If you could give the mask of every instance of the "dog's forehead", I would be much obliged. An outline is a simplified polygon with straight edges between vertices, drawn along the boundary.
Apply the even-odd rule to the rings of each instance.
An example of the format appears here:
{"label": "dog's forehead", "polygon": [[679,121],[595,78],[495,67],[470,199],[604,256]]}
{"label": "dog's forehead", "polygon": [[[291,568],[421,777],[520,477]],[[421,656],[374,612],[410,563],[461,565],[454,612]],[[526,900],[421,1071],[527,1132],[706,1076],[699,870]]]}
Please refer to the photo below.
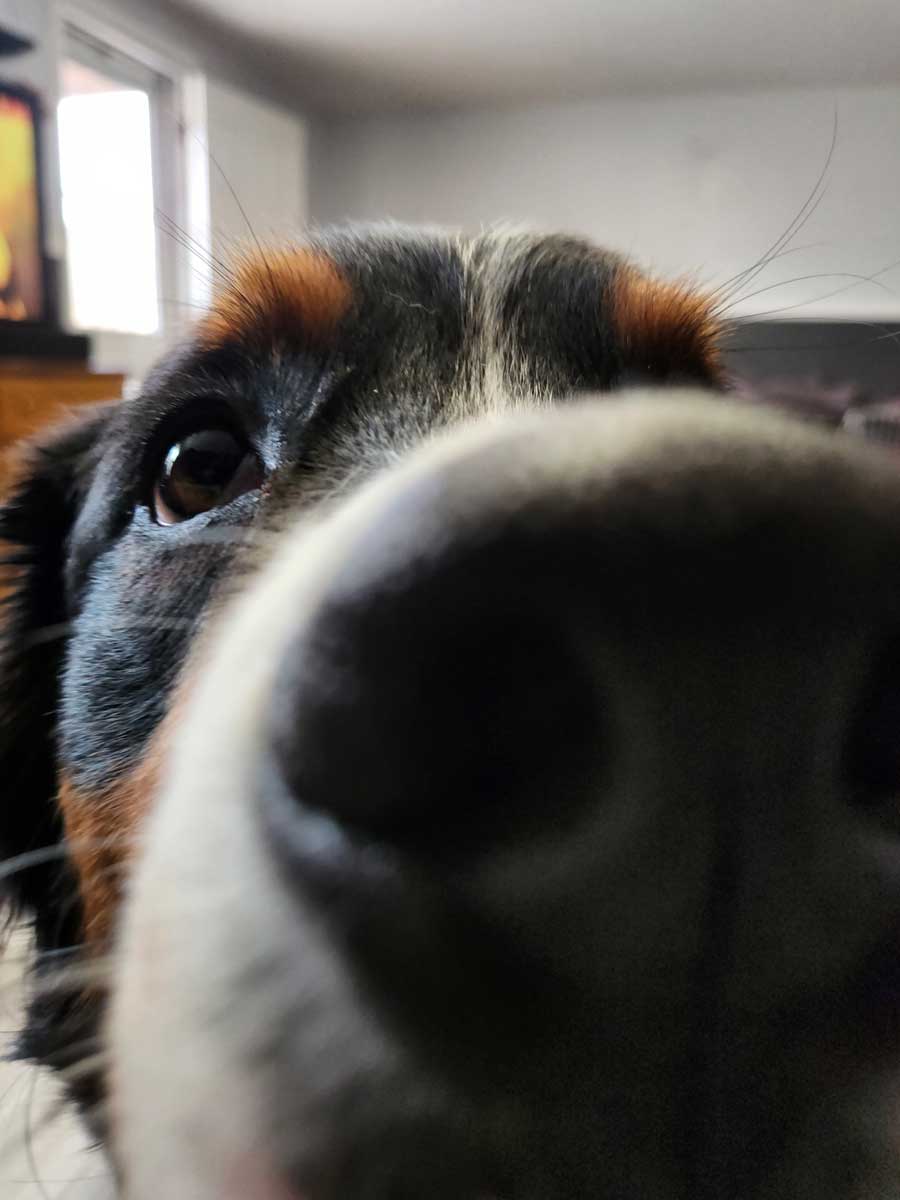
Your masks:
{"label": "dog's forehead", "polygon": [[720,328],[714,298],[686,284],[654,280],[617,255],[574,237],[495,229],[472,236],[389,226],[329,230],[274,249],[255,244],[236,258],[192,337],[148,377],[138,403],[123,406],[101,439],[102,463],[72,539],[79,564],[93,559],[98,548],[124,527],[146,481],[139,468],[186,429],[209,419],[235,421],[250,435],[269,471],[279,471],[286,487],[293,469],[302,466],[307,497],[336,495],[416,446],[438,429],[480,417],[567,398],[580,391],[602,392],[635,381],[718,384]]}
{"label": "dog's forehead", "polygon": [[468,375],[472,381],[488,369],[506,381],[540,391],[613,385],[623,376],[706,381],[715,377],[718,324],[711,299],[690,285],[654,281],[614,254],[575,238],[496,230],[473,237],[390,228],[333,232],[273,251],[256,246],[235,262],[229,278],[197,332],[198,346],[210,352],[232,345],[258,353],[301,349],[337,353],[356,367],[363,363],[383,376],[399,371],[409,380],[418,370],[431,377]]}

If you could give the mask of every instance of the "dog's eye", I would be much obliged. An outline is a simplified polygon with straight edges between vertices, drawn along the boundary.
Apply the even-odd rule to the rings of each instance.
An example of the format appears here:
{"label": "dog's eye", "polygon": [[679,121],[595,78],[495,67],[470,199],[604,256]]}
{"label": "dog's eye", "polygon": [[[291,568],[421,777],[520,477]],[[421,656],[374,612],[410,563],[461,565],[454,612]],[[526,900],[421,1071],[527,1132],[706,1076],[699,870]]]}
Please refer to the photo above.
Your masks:
{"label": "dog's eye", "polygon": [[212,428],[192,433],[170,447],[164,457],[156,479],[153,494],[153,512],[158,523],[162,525],[176,524],[225,504],[236,497],[259,486],[262,480],[262,469],[258,459],[246,442],[230,431]]}

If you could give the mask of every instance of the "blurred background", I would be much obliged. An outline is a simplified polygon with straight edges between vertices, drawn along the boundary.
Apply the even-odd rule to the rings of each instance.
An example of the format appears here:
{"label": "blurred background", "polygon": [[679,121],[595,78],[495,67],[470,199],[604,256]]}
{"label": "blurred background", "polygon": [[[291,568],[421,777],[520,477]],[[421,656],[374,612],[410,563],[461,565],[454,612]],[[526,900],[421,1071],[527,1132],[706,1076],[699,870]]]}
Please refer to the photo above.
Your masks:
{"label": "blurred background", "polygon": [[[217,256],[252,232],[263,239],[282,236],[309,222],[394,218],[470,229],[501,220],[578,233],[633,256],[647,269],[716,287],[728,284],[726,315],[752,320],[732,337],[729,359],[742,377],[855,388],[869,398],[900,393],[900,4],[888,0],[391,0],[0,0],[0,208],[0,358],[87,365],[127,388],[209,299]],[[40,153],[31,165],[24,159],[33,121]]]}

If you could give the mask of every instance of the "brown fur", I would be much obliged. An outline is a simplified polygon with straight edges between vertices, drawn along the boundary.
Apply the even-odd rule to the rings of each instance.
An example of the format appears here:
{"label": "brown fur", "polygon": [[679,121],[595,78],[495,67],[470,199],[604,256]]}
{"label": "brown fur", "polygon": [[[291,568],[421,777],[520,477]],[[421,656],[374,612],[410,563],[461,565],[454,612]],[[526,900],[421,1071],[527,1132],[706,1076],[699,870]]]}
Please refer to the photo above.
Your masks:
{"label": "brown fur", "polygon": [[64,820],[70,857],[78,877],[80,896],[83,908],[83,934],[86,943],[92,950],[104,945],[111,930],[113,917],[117,907],[124,865],[130,857],[135,833],[147,809],[156,783],[160,755],[153,753],[143,760],[134,771],[115,786],[98,793],[85,793],[67,776],[62,776],[58,799]]}
{"label": "brown fur", "polygon": [[685,373],[720,376],[719,347],[723,328],[715,312],[713,298],[683,282],[667,282],[648,277],[628,264],[618,268],[613,285],[611,301],[611,321],[628,367],[639,369],[661,362]]}
{"label": "brown fur", "polygon": [[235,341],[245,346],[269,348],[305,340],[316,346],[326,345],[350,305],[352,295],[350,287],[331,260],[322,254],[306,248],[291,248],[286,250],[261,250],[239,259],[230,273],[229,282],[216,297],[210,312],[201,320],[198,331],[200,342],[209,348]]}
{"label": "brown fur", "polygon": [[168,756],[173,734],[182,717],[185,688],[177,689],[166,715],[150,740],[142,757],[132,770],[111,786],[100,791],[85,792],[63,770],[58,795],[70,857],[77,875],[83,914],[83,937],[88,948],[95,951],[105,948],[115,923],[123,883],[141,826],[157,794],[164,763]]}

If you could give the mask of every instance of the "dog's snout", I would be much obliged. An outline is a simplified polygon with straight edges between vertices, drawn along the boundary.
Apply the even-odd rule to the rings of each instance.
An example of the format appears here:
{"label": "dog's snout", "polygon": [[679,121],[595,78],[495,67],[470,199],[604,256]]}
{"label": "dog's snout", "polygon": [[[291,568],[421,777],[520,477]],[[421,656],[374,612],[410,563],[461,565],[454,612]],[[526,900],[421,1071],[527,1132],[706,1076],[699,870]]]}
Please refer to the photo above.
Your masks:
{"label": "dog's snout", "polygon": [[487,546],[450,545],[433,561],[409,561],[391,578],[377,579],[327,603],[295,641],[278,675],[272,705],[274,759],[292,794],[304,807],[325,811],[359,832],[432,851],[492,846],[496,837],[517,836],[524,827],[557,818],[598,789],[605,746],[602,687],[568,623],[565,583],[548,585],[539,547],[512,547],[501,537]]}
{"label": "dog's snout", "polygon": [[[185,873],[199,896],[211,889],[228,917],[207,930],[211,948],[198,962],[191,941],[205,910],[184,910],[188,933],[171,952],[200,995],[234,944],[248,949],[239,980],[256,1002],[236,1012],[246,1045],[260,1046],[267,1091],[287,1106],[273,1156],[293,1165],[298,1122],[327,1134],[300,1154],[303,1169],[396,1127],[419,1134],[409,1112],[463,1137],[458,1156],[481,1195],[803,1196],[826,1194],[837,1162],[892,1142],[886,1122],[859,1132],[855,1109],[894,1113],[869,1065],[896,1029],[900,924],[897,720],[900,716],[900,482],[892,461],[841,438],[701,400],[646,399],[560,408],[449,437],[387,472],[320,520],[285,535],[282,550],[238,608],[188,711],[144,871],[155,904],[178,896]],[[835,1136],[845,1139],[823,1167],[819,1148]],[[201,832],[216,854],[189,854]],[[658,1157],[644,1188],[648,1143]],[[206,1080],[211,1104],[220,1084],[214,1071]],[[156,907],[140,909],[152,934]],[[822,1077],[841,1084],[824,1096]]]}
{"label": "dog's snout", "polygon": [[876,649],[872,657],[867,680],[861,690],[845,741],[843,767],[845,783],[857,807],[863,812],[869,812],[877,819],[883,820],[900,833],[900,712],[900,640],[895,637]]}
{"label": "dog's snout", "polygon": [[[790,986],[858,951],[882,920],[872,837],[894,837],[899,771],[893,728],[900,713],[895,632],[900,518],[895,481],[856,448],[782,423],[671,405],[622,408],[618,421],[590,412],[570,414],[437,459],[361,511],[326,583],[284,648],[268,708],[265,804],[280,833],[303,841],[310,815],[325,814],[344,832],[432,859],[496,862],[517,851],[545,863],[520,896],[511,884],[501,903],[539,909],[542,887],[555,932],[575,920],[581,945],[564,947],[566,962],[606,975],[612,954],[622,975],[643,971],[648,955],[682,965],[700,952],[690,939],[716,879],[723,845],[730,856],[728,893],[738,888],[745,995]],[[832,912],[838,936],[823,938],[822,910]],[[543,916],[533,937],[549,937]]]}

